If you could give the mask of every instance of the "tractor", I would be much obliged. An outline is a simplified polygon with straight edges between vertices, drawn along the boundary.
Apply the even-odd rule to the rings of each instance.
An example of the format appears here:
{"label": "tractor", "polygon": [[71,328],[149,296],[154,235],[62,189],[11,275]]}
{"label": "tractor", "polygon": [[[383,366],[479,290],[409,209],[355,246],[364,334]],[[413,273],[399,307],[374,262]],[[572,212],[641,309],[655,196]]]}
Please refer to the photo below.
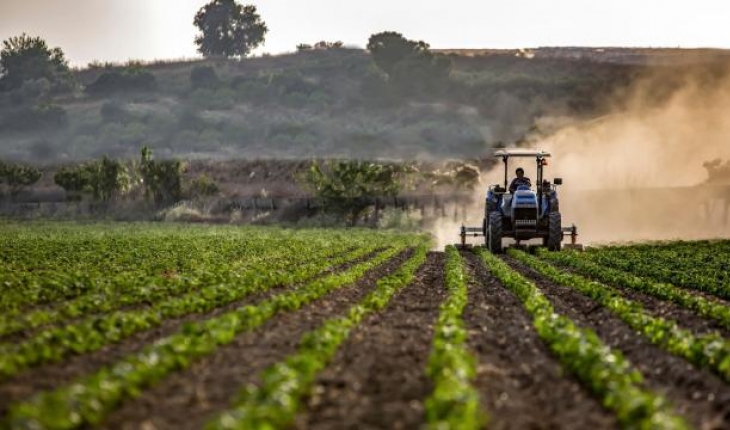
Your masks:
{"label": "tractor", "polygon": [[[533,150],[497,150],[493,156],[502,160],[504,167],[504,185],[496,184],[489,187],[486,199],[484,218],[481,227],[461,227],[460,233],[462,246],[466,246],[466,236],[484,236],[486,248],[493,253],[503,253],[503,238],[513,238],[518,246],[523,240],[542,239],[542,245],[551,251],[560,251],[565,234],[571,235],[571,248],[581,248],[576,244],[577,226],[563,227],[556,188],[562,184],[562,178],[555,178],[552,183],[543,177],[543,170],[550,156],[548,152]],[[536,190],[533,191],[530,185],[520,185],[510,192],[508,179],[509,163],[511,158],[535,158],[537,167]]]}

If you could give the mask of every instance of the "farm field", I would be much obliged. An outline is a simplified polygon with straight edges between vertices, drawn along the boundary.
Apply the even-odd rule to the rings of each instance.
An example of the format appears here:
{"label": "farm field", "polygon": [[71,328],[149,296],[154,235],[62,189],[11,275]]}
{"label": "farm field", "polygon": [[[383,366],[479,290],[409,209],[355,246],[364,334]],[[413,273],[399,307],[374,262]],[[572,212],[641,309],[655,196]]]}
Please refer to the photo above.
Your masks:
{"label": "farm field", "polygon": [[352,428],[629,429],[730,429],[730,241],[675,242],[599,247],[582,253],[510,250],[498,256],[479,248],[434,250],[429,236],[361,229],[309,229],[159,224],[1,223],[0,243],[0,428],[208,429],[261,428],[328,429]]}

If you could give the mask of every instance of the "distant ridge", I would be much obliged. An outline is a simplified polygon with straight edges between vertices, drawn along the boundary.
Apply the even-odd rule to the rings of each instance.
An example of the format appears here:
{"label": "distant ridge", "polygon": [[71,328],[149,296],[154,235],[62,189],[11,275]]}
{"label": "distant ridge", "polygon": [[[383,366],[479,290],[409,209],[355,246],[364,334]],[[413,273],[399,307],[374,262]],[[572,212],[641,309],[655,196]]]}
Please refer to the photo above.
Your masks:
{"label": "distant ridge", "polygon": [[572,60],[584,60],[607,63],[634,65],[675,65],[704,63],[730,59],[730,49],[710,48],[648,48],[612,47],[538,47],[536,48],[506,49],[436,49],[432,51],[447,55],[454,55],[472,57],[495,56],[511,56],[529,58]]}

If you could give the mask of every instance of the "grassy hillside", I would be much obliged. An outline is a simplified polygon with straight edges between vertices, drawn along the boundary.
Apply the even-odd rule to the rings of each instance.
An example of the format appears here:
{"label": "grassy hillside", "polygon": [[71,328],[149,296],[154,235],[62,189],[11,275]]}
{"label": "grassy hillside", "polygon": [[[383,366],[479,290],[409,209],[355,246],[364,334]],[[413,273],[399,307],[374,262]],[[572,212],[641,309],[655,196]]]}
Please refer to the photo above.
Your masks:
{"label": "grassy hillside", "polygon": [[216,159],[247,158],[295,159],[331,156],[396,159],[472,158],[500,142],[511,142],[520,138],[532,128],[535,118],[547,115],[599,116],[609,97],[655,66],[635,61],[612,61],[600,62],[600,56],[571,56],[560,50],[555,54],[528,55],[506,51],[482,53],[444,52],[454,63],[449,79],[425,82],[416,77],[407,87],[394,85],[376,68],[366,51],[350,49],[329,49],[239,61],[215,60],[146,64],[96,65],[74,72],[79,87],[71,94],[49,96],[43,82],[28,82],[21,89],[0,94],[0,157],[35,162],[73,161],[108,155],[113,157],[136,158],[141,145],[150,145],[159,157],[208,158]]}

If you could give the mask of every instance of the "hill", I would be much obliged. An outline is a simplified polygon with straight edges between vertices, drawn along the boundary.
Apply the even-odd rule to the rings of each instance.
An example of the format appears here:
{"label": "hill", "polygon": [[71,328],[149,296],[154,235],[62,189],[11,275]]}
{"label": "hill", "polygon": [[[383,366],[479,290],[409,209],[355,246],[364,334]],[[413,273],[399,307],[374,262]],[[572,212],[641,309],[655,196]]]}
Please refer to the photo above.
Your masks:
{"label": "hill", "polygon": [[[517,51],[441,51],[436,53],[450,58],[453,64],[449,79],[434,81],[415,76],[407,85],[394,85],[377,69],[366,51],[354,49],[312,50],[278,56],[250,58],[242,61],[224,60],[93,65],[74,72],[78,86],[71,94],[49,95],[46,82],[29,82],[16,91],[0,93],[0,158],[37,162],[61,162],[82,160],[102,156],[136,158],[140,146],[150,145],[159,157],[193,159],[351,157],[385,159],[416,159],[471,158],[498,144],[518,140],[535,127],[535,119],[546,116],[600,117],[616,93],[631,86],[638,79],[661,68],[669,76],[688,64],[724,61],[725,51],[692,51],[688,61],[669,61],[665,58],[684,58],[675,50],[622,50],[599,48],[543,48]],[[665,82],[661,94],[674,85]],[[639,61],[650,57],[661,61]]]}

